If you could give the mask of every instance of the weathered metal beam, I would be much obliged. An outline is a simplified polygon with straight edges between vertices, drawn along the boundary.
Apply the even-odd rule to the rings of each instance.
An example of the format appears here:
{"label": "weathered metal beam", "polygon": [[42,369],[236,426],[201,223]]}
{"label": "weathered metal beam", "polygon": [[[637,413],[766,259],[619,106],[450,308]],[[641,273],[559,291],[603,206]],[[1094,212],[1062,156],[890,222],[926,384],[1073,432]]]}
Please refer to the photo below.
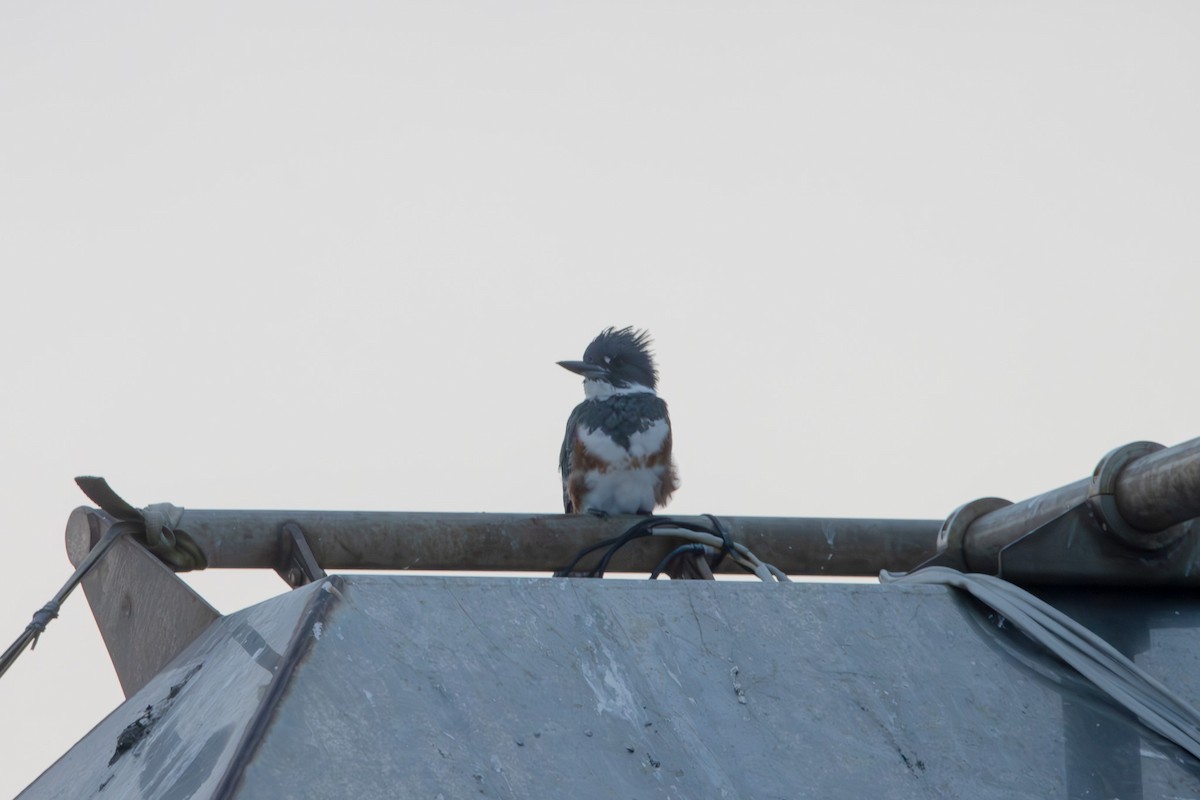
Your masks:
{"label": "weathered metal beam", "polygon": [[[1079,511],[1085,511],[1097,532],[1163,560],[1169,557],[1168,548],[1200,527],[1181,523],[1200,517],[1200,438],[1169,448],[1141,441],[1110,451],[1091,476],[1016,504],[991,498],[966,505],[944,522],[917,520],[751,517],[722,517],[730,535],[762,559],[791,574],[846,576],[911,570],[938,550],[958,567],[997,573],[1002,551],[1030,533],[1071,512],[1080,525]],[[332,570],[354,569],[553,572],[565,567],[580,550],[625,532],[641,518],[629,516],[600,519],[589,515],[322,511],[184,510],[159,503],[170,511],[169,519],[156,513],[152,540],[167,539],[188,545],[197,557],[174,565],[196,563],[225,568],[276,568],[289,560],[284,525],[297,525],[317,567]],[[611,571],[650,572],[679,541],[656,536],[627,545],[611,563]],[[99,478],[79,479],[90,496],[139,516]],[[705,518],[680,517],[687,523],[707,525]],[[1077,571],[1067,554],[1063,575]],[[721,571],[737,571],[735,564],[724,563]],[[1132,562],[1124,572],[1141,569]]]}
{"label": "weathered metal beam", "polygon": [[[565,566],[581,549],[624,532],[640,518],[627,515],[601,519],[588,515],[318,511],[209,510],[185,509],[175,530],[186,532],[205,554],[210,568],[275,568],[280,562],[281,528],[294,522],[302,531],[318,564],[327,570],[555,571]],[[907,570],[933,553],[941,521],[858,519],[753,517],[721,517],[731,536],[762,559],[789,573],[841,576],[878,574],[881,569]],[[613,559],[611,571],[649,572],[680,541],[655,537],[631,542]],[[678,518],[703,525],[709,521],[698,516]],[[726,562],[721,571],[738,572],[737,566]]]}
{"label": "weathered metal beam", "polygon": [[[988,498],[963,507],[946,521],[942,544],[959,553],[963,566],[973,571],[997,573],[1002,553],[1031,533],[1073,514],[1072,524],[1078,529],[1084,517],[1091,521],[1087,528],[1110,543],[1143,552],[1137,560],[1126,556],[1106,561],[1113,570],[1122,574],[1155,573],[1163,581],[1172,570],[1166,548],[1195,533],[1196,525],[1184,525],[1200,516],[1200,437],[1169,448],[1150,442],[1137,442],[1114,449],[1101,460],[1091,476],[1017,503]],[[1080,549],[1072,557],[1064,552],[1064,560],[1054,569],[1062,577],[1095,573],[1095,565],[1070,564],[1084,558]],[[1148,559],[1155,553],[1161,554],[1151,570]],[[1012,578],[1023,576],[1019,570]]]}
{"label": "weathered metal beam", "polygon": [[1023,501],[1007,505],[983,515],[971,524],[964,539],[963,548],[967,566],[973,571],[994,573],[1000,551],[1026,534],[1086,500],[1090,479],[1083,479]]}
{"label": "weathered metal beam", "polygon": [[1200,437],[1187,442],[1146,455],[1128,464],[1118,475],[1115,497],[1120,514],[1129,525],[1150,532],[1157,532],[1200,516]]}

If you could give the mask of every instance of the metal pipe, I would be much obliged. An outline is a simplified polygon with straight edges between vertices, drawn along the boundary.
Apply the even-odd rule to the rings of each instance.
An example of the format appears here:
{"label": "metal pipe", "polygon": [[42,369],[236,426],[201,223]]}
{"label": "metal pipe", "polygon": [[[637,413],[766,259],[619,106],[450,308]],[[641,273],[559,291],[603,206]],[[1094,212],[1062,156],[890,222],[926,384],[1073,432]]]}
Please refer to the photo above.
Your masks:
{"label": "metal pipe", "polygon": [[[191,538],[207,558],[208,566],[223,568],[274,568],[281,565],[281,527],[288,522],[299,524],[319,566],[329,570],[353,569],[553,572],[563,567],[582,549],[624,532],[640,518],[630,516],[599,519],[590,515],[477,514],[468,513],[186,510],[173,528]],[[832,576],[875,575],[881,570],[904,571],[916,567],[935,551],[941,521],[762,517],[722,517],[731,535],[763,560],[789,573]],[[1150,548],[1157,546],[1149,535],[1200,515],[1200,438],[1138,457],[1137,447],[1159,447],[1145,442],[1121,448],[1132,461],[1106,457],[1103,463],[1116,478],[1103,480],[1103,497],[1114,499],[1124,521],[1147,533]],[[998,553],[1006,546],[1086,500],[1093,491],[1093,479],[1084,479],[980,516],[962,533],[962,550],[968,569],[995,573]],[[657,537],[629,544],[612,562],[611,571],[650,572],[679,541]],[[691,523],[707,524],[703,517],[683,517]],[[737,571],[737,567],[726,562],[721,571]]]}
{"label": "metal pipe", "polygon": [[1002,549],[1017,539],[1087,499],[1091,479],[1083,479],[1023,501],[1006,506],[986,514],[970,525],[964,538],[964,556],[969,570],[993,574],[997,571],[998,555]]}
{"label": "metal pipe", "polygon": [[[1120,515],[1125,523],[1147,534],[1157,533],[1178,524],[1200,516],[1200,437],[1141,457],[1126,464],[1117,475],[1113,495]],[[1031,531],[1087,500],[1094,478],[1085,478],[1034,497],[990,512],[971,524],[964,539],[964,553],[968,569],[995,573],[999,551]]]}
{"label": "metal pipe", "polygon": [[[187,508],[175,528],[189,535],[204,552],[211,568],[273,568],[280,563],[280,529],[287,521],[298,523],[320,566],[329,571],[350,569],[490,571],[555,571],[565,566],[581,549],[624,532],[640,518],[630,516],[601,519],[588,515],[554,515],[461,513],[197,510]],[[733,539],[746,545],[759,558],[789,573],[838,576],[875,575],[881,570],[910,570],[934,552],[940,520],[905,520],[755,517],[720,517]],[[610,571],[650,572],[679,541],[657,536],[630,543],[613,560]],[[707,524],[703,517],[676,517],[689,522]],[[727,559],[721,571],[741,571]]]}
{"label": "metal pipe", "polygon": [[1200,437],[1145,456],[1127,465],[1118,475],[1115,497],[1119,512],[1126,522],[1136,528],[1150,532],[1156,532],[1200,516]]}

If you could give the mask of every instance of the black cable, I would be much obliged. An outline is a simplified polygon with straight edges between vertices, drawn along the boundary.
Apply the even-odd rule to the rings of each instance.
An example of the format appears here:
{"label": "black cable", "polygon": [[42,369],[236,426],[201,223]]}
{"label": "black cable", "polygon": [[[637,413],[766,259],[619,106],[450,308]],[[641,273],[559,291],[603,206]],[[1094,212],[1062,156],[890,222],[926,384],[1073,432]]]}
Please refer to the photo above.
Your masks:
{"label": "black cable", "polygon": [[125,533],[134,532],[142,529],[142,523],[133,521],[121,521],[112,525],[91,550],[64,585],[54,597],[33,615],[32,620],[17,639],[0,657],[0,675],[2,677],[26,648],[33,648],[51,620],[57,617],[62,604],[75,587],[107,551],[116,540]]}
{"label": "black cable", "polygon": [[589,554],[601,548],[610,546],[619,540],[620,537],[614,537],[587,547],[579,551],[566,566],[553,574],[554,577],[570,577],[579,561]]}
{"label": "black cable", "polygon": [[647,518],[636,523],[621,536],[614,543],[604,555],[590,573],[590,577],[602,577],[614,555],[629,542],[639,538],[643,538],[652,535],[652,531],[656,524],[657,520],[653,518]]}
{"label": "black cable", "polygon": [[676,559],[685,554],[691,552],[703,554],[708,550],[705,545],[695,542],[691,542],[678,546],[667,555],[656,567],[649,576],[651,580],[656,580]]}
{"label": "black cable", "polygon": [[[705,514],[712,526],[689,522],[670,517],[645,517],[634,524],[620,536],[608,539],[580,550],[566,567],[554,573],[555,577],[567,577],[574,573],[579,562],[588,555],[603,548],[609,548],[592,568],[586,572],[586,577],[603,577],[612,559],[619,550],[631,541],[653,535],[658,528],[678,528],[693,532],[705,533],[720,539],[723,543],[716,559],[710,566],[715,569],[727,555],[734,556],[733,543],[723,523],[715,515]],[[702,544],[689,543],[704,549],[693,552],[708,552],[709,548]],[[664,565],[669,565],[669,556]],[[739,560],[739,566],[746,568]]]}
{"label": "black cable", "polygon": [[711,514],[704,514],[704,516],[710,520],[722,540],[722,549],[715,559],[710,565],[710,569],[715,572],[726,556],[733,554],[732,546],[732,542],[724,525],[719,518]]}

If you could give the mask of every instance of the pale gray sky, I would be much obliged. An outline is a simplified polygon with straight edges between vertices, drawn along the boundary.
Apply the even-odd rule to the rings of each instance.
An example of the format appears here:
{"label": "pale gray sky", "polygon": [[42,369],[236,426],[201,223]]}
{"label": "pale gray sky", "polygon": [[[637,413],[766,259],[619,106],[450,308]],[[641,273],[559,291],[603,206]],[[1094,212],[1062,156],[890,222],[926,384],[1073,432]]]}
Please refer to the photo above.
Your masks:
{"label": "pale gray sky", "polygon": [[[84,502],[72,476],[101,473],[135,505],[165,500],[191,507],[558,511],[557,447],[580,384],[553,362],[577,357],[602,326],[636,324],[654,333],[683,483],[672,512],[942,518],[962,502],[990,494],[1017,500],[1085,476],[1108,449],[1141,438],[1171,444],[1198,436],[1196,351],[1200,281],[1200,5],[1190,2],[288,3],[0,2],[0,424],[1,648],[70,574],[61,539],[70,509]],[[82,593],[0,683],[0,797],[15,794],[122,699]],[[275,575],[209,573],[191,579],[224,612],[284,590]]]}

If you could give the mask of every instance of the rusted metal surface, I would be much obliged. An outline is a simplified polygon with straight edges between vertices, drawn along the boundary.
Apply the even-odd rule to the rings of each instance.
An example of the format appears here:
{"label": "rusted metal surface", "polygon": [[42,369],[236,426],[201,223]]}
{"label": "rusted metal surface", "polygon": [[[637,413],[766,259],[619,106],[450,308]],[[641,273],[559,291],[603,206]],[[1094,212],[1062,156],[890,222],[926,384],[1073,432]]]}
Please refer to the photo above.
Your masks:
{"label": "rusted metal surface", "polygon": [[[640,518],[627,515],[600,519],[590,515],[556,515],[460,513],[198,510],[186,508],[178,525],[206,554],[210,568],[273,568],[280,563],[281,528],[290,521],[301,527],[318,565],[327,570],[371,569],[380,570],[527,571],[552,572],[564,566],[580,549],[623,532]],[[818,518],[722,517],[732,536],[764,560],[789,573],[825,575],[875,575],[882,569],[908,570],[933,552],[940,523],[935,520],[830,519]],[[612,571],[650,572],[679,542],[656,537],[630,544],[613,559]],[[740,572],[734,564],[722,564],[722,572]],[[709,524],[703,517],[681,517],[699,524]]]}
{"label": "rusted metal surface", "polygon": [[1179,445],[1158,451],[1130,463],[1117,478],[1116,503],[1121,514],[1131,526],[1150,532],[1155,532],[1200,516],[1200,437]]}
{"label": "rusted metal surface", "polygon": [[1125,543],[1152,553],[1195,533],[1181,525],[1200,516],[1200,442],[1199,438],[1167,449],[1153,443],[1137,442],[1114,450],[1102,459],[1093,475],[1026,500],[999,508],[974,520],[962,535],[962,549],[967,569],[995,574],[1003,550],[1023,537],[1086,504],[1097,532],[1120,539]]}
{"label": "rusted metal surface", "polygon": [[1036,528],[1065,513],[1070,509],[1086,500],[1090,479],[1083,479],[1023,501],[1008,505],[981,516],[970,525],[964,537],[964,549],[967,567],[972,571],[994,573],[999,552],[1005,547]]}
{"label": "rusted metal surface", "polygon": [[[1138,442],[1110,452],[1092,476],[1015,504],[996,500],[994,510],[965,519],[965,510],[982,511],[976,503],[963,506],[943,524],[937,521],[840,518],[722,517],[732,539],[748,547],[760,559],[794,575],[852,576],[911,570],[936,553],[953,549],[960,568],[996,573],[1002,549],[1084,504],[1097,529],[1136,549],[1160,553],[1193,530],[1178,523],[1200,513],[1200,443],[1200,439],[1155,452],[1160,445]],[[162,534],[197,551],[196,561],[217,568],[281,568],[297,586],[304,577],[294,570],[306,564],[324,570],[558,571],[583,549],[626,531],[642,517],[622,516],[600,519],[588,514],[570,515],[323,511],[200,510],[157,504],[179,516]],[[611,571],[650,572],[679,542],[658,536],[623,547],[611,564]],[[296,537],[285,534],[289,525],[301,531],[310,551],[297,563]],[[99,478],[87,479],[96,494],[126,506]],[[680,517],[685,523],[708,524],[702,517]],[[730,561],[721,565],[721,572],[736,572],[739,568]],[[1136,574],[1127,571],[1132,583],[1138,583]]]}

